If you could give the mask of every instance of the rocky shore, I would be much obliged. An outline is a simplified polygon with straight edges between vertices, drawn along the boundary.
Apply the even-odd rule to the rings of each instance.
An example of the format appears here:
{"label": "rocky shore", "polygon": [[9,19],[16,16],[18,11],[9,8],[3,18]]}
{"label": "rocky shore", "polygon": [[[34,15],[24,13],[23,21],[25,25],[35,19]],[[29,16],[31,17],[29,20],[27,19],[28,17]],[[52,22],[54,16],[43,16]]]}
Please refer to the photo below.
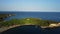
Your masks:
{"label": "rocky shore", "polygon": [[53,24],[49,24],[49,26],[41,26],[41,28],[53,28],[60,27],[60,23],[51,23]]}
{"label": "rocky shore", "polygon": [[[53,23],[48,26],[39,26],[44,29],[45,28],[53,28],[60,27],[60,23],[55,24]],[[23,26],[21,25],[12,25],[14,26],[4,27],[0,28],[0,32],[2,32],[11,28],[18,27],[19,26]],[[26,25],[35,25],[33,24],[23,24]]]}
{"label": "rocky shore", "polygon": [[2,32],[8,30],[8,29],[20,26],[21,25],[15,25],[7,27],[2,27],[0,28],[0,32]]}

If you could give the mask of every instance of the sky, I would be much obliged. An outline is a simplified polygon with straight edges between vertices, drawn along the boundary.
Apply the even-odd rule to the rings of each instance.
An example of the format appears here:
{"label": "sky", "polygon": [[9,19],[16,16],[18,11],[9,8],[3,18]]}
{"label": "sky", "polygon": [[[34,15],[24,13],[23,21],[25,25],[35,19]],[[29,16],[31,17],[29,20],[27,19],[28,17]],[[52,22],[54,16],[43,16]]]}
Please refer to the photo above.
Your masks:
{"label": "sky", "polygon": [[60,0],[0,0],[0,11],[60,11]]}

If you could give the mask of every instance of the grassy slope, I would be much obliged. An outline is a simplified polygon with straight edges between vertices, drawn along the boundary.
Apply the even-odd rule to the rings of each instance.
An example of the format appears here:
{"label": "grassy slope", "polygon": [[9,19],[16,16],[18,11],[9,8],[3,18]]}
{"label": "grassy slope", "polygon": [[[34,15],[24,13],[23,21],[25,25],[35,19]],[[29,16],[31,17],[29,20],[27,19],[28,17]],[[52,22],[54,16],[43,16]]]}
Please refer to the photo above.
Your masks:
{"label": "grassy slope", "polygon": [[51,23],[55,23],[55,21],[45,20],[40,19],[36,18],[25,18],[21,19],[14,19],[4,22],[0,23],[0,27],[4,26],[8,26],[17,25],[28,24],[33,24],[43,26],[47,26]]}

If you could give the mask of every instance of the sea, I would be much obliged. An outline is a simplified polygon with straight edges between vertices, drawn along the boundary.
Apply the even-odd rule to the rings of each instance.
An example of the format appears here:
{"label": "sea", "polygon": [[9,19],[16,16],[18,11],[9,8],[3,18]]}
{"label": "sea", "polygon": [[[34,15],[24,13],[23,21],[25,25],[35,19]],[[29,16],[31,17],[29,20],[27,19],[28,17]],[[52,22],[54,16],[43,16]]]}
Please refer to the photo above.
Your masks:
{"label": "sea", "polygon": [[16,18],[16,19],[25,18],[32,18],[30,17],[34,18],[38,18],[48,20],[60,21],[60,12],[16,12],[18,11],[14,12],[10,11],[12,12],[0,12],[0,14],[15,14],[15,16],[12,16],[8,18],[5,18],[8,20]]}
{"label": "sea", "polygon": [[[39,18],[47,20],[52,20],[60,22],[60,12],[0,12],[0,14],[15,14],[17,15],[6,18],[6,20],[16,19],[27,18],[31,18],[29,17],[35,18]],[[30,27],[29,28],[34,30],[36,33],[32,32],[32,33],[37,34],[60,34],[60,26],[59,28],[49,29],[50,28],[44,29],[42,31],[41,27],[40,29],[38,28],[40,30],[35,31],[34,29],[35,28],[31,28],[34,26]],[[29,30],[30,33],[31,31],[32,30],[27,29],[26,30],[28,31]],[[41,29],[42,32],[43,33],[39,33]],[[22,31],[24,27],[25,28],[24,26],[22,29]],[[27,28],[28,28],[28,26],[26,27]],[[22,33],[25,31],[21,32]],[[15,30],[16,30],[16,29],[15,28]],[[18,31],[19,31],[19,30],[18,29]]]}

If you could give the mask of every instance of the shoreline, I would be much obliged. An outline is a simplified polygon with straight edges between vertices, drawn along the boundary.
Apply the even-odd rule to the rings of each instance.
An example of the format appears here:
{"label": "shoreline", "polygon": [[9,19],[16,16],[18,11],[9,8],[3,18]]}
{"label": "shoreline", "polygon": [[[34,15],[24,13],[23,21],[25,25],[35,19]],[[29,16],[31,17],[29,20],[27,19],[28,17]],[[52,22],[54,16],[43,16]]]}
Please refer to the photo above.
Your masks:
{"label": "shoreline", "polygon": [[0,28],[0,32],[2,32],[8,30],[8,29],[20,26],[21,25],[15,25],[7,27],[2,27]]}
{"label": "shoreline", "polygon": [[[2,32],[8,30],[8,29],[20,26],[27,25],[33,25],[35,24],[24,24],[22,25],[14,25],[7,27],[2,27],[0,28],[0,32]],[[50,28],[55,28],[60,27],[60,23],[56,24],[51,24],[48,26],[39,26],[43,29]],[[35,25],[37,26],[38,26],[40,25]]]}

